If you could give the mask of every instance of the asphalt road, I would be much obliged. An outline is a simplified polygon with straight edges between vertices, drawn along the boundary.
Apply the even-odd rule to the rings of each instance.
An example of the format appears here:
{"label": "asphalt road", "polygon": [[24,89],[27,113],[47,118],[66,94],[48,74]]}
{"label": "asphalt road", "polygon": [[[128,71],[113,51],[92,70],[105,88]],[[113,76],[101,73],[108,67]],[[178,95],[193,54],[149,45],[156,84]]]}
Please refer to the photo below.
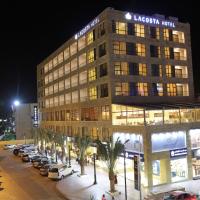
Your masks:
{"label": "asphalt road", "polygon": [[46,177],[42,177],[39,173],[39,171],[31,166],[31,163],[23,163],[20,158],[15,156],[7,150],[0,150],[0,182],[2,182],[1,187],[5,189],[0,190],[0,199],[3,200],[62,200],[66,200],[56,189],[56,181],[51,180]]}

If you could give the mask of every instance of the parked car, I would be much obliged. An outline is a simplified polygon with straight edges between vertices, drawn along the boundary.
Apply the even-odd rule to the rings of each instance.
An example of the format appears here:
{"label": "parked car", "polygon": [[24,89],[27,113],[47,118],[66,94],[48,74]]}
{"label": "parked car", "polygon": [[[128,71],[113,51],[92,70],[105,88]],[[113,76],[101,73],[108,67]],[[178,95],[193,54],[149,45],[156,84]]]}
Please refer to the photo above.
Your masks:
{"label": "parked car", "polygon": [[50,169],[56,165],[58,164],[56,163],[52,164],[54,163],[50,164],[47,164],[43,165],[40,169],[40,175],[44,176],[48,176],[48,173]]}
{"label": "parked car", "polygon": [[31,157],[32,158],[37,155],[37,154],[30,152],[32,153],[27,153],[23,154],[22,159],[23,162],[30,162],[31,161]]}
{"label": "parked car", "polygon": [[181,191],[174,191],[170,192],[163,197],[163,200],[197,200],[197,198],[195,194],[191,194],[187,192]]}
{"label": "parked car", "polygon": [[38,166],[40,163],[41,162],[46,162],[46,165],[49,160],[47,157],[41,157],[37,159],[32,162],[33,166],[33,167],[38,168]]}
{"label": "parked car", "polygon": [[16,145],[9,144],[5,144],[3,147],[4,150],[12,149],[16,147]]}
{"label": "parked car", "polygon": [[72,166],[68,166],[65,164],[58,164],[60,165],[56,165],[49,169],[48,178],[53,179],[62,179],[66,176],[71,174],[71,176],[74,172],[74,170],[70,167]]}

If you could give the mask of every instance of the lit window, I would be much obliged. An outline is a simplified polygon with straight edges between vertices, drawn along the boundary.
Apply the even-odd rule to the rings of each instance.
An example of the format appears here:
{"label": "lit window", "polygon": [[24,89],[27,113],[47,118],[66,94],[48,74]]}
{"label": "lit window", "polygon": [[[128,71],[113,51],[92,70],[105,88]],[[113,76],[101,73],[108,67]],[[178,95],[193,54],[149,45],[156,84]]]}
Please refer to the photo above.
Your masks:
{"label": "lit window", "polygon": [[68,64],[67,62],[64,66],[64,71],[66,75],[70,73],[70,61]]}
{"label": "lit window", "polygon": [[64,89],[64,81],[60,81],[59,84],[59,91],[65,90]]}
{"label": "lit window", "polygon": [[87,83],[87,71],[82,71],[84,72],[79,73],[79,84],[82,84]]}
{"label": "lit window", "polygon": [[135,24],[135,35],[139,37],[145,37],[145,32],[144,25],[139,24]]}
{"label": "lit window", "polygon": [[71,93],[67,93],[66,95],[65,93],[65,104],[70,104],[71,102]]}
{"label": "lit window", "polygon": [[58,69],[58,74],[59,78],[63,76],[64,75],[64,71],[63,66]]}
{"label": "lit window", "polygon": [[77,103],[78,101],[78,91],[73,91],[72,94],[72,103]]}
{"label": "lit window", "polygon": [[170,96],[176,96],[177,95],[176,84],[170,83],[168,84],[167,85],[167,95]]}
{"label": "lit window", "polygon": [[79,67],[85,66],[86,64],[86,53],[84,53],[80,55],[79,58]]}
{"label": "lit window", "polygon": [[152,83],[152,95],[155,96],[163,96],[163,84],[161,83]]}
{"label": "lit window", "polygon": [[137,83],[137,87],[138,95],[141,96],[148,96],[148,90],[147,83]]}
{"label": "lit window", "polygon": [[136,52],[138,56],[145,56],[145,44],[143,44],[137,43],[136,46]]}
{"label": "lit window", "polygon": [[121,34],[126,35],[127,33],[127,23],[117,22],[116,23],[116,32],[117,34]]}
{"label": "lit window", "polygon": [[45,84],[48,84],[49,82],[49,76],[47,76],[49,75],[45,76]]}
{"label": "lit window", "polygon": [[48,63],[47,64],[46,63],[44,67],[44,71],[46,74],[49,70],[49,66]]}
{"label": "lit window", "polygon": [[59,64],[63,62],[63,52],[61,52],[58,56],[58,62]]}
{"label": "lit window", "polygon": [[115,95],[118,96],[128,96],[129,94],[129,84],[127,83],[116,83],[115,86]]}
{"label": "lit window", "polygon": [[76,58],[72,60],[71,63],[71,71],[73,71],[77,69],[77,58]]}
{"label": "lit window", "polygon": [[77,74],[73,76],[71,76],[71,87],[74,87],[78,85],[78,75]]}
{"label": "lit window", "polygon": [[55,83],[54,86],[54,93],[58,92],[59,86],[58,88],[58,83]]}
{"label": "lit window", "polygon": [[53,94],[53,86],[52,84],[49,88],[49,95]]}
{"label": "lit window", "polygon": [[89,81],[93,81],[97,79],[97,73],[96,68],[92,68],[88,70],[88,77]]}
{"label": "lit window", "polygon": [[68,59],[70,56],[69,47],[65,49],[64,52],[64,60]]}
{"label": "lit window", "polygon": [[109,120],[110,118],[110,110],[109,105],[105,105],[107,106],[102,106],[101,108],[101,112],[102,120]]}
{"label": "lit window", "polygon": [[53,64],[54,68],[58,63],[58,60],[57,55],[53,60]]}
{"label": "lit window", "polygon": [[77,42],[75,42],[71,45],[70,46],[70,54],[71,56],[77,53]]}
{"label": "lit window", "polygon": [[59,99],[57,95],[55,98],[54,96],[54,106],[58,106],[59,104]]}
{"label": "lit window", "polygon": [[176,66],[178,65],[174,66],[175,72],[175,77],[178,78],[188,78],[188,74],[187,67],[185,66]]}
{"label": "lit window", "polygon": [[98,99],[97,98],[97,87],[96,86],[94,87],[89,88],[89,99],[92,100]]}
{"label": "lit window", "polygon": [[94,31],[92,31],[88,33],[86,37],[87,45],[91,44],[94,40],[95,36],[94,38]]}
{"label": "lit window", "polygon": [[187,54],[186,49],[182,48],[174,48],[174,59],[177,60],[186,60],[187,58]]}
{"label": "lit window", "polygon": [[59,98],[59,105],[64,105],[65,102],[64,95],[60,95]]}
{"label": "lit window", "polygon": [[46,87],[45,90],[45,96],[48,96],[49,94],[49,87]]}
{"label": "lit window", "polygon": [[139,75],[142,76],[146,76],[147,74],[147,69],[146,64],[140,63],[139,64]]}
{"label": "lit window", "polygon": [[168,41],[172,41],[172,30],[168,29],[163,29],[163,34],[164,40]]}
{"label": "lit window", "polygon": [[126,54],[126,43],[125,42],[121,42],[115,41],[113,44],[114,55],[115,54]]}
{"label": "lit window", "polygon": [[185,43],[185,41],[184,32],[174,30],[172,31],[173,37],[173,41],[176,42],[181,43]]}
{"label": "lit window", "polygon": [[171,78],[169,77],[174,77],[173,74],[173,70],[171,65],[166,65],[166,77]]}
{"label": "lit window", "polygon": [[88,98],[88,93],[87,88],[82,88],[84,89],[80,89],[80,101],[82,102],[87,100]]}
{"label": "lit window", "polygon": [[178,83],[176,84],[177,92],[177,96],[189,96],[189,93],[188,84],[182,84]]}
{"label": "lit window", "polygon": [[115,69],[115,75],[128,75],[129,74],[129,70],[128,63],[126,62],[116,62],[114,63]]}
{"label": "lit window", "polygon": [[65,79],[65,89],[69,89],[71,87],[70,84],[70,78],[66,78],[68,79]]}
{"label": "lit window", "polygon": [[55,70],[53,73],[54,80],[58,79],[58,70]]}
{"label": "lit window", "polygon": [[53,66],[52,59],[49,63],[49,70],[51,70]]}
{"label": "lit window", "polygon": [[90,63],[94,61],[95,59],[96,61],[95,49],[93,49],[87,52],[87,59],[88,63]]}
{"label": "lit window", "polygon": [[86,44],[86,39],[84,35],[83,37],[81,37],[78,41],[78,49],[79,51],[84,48],[85,48]]}

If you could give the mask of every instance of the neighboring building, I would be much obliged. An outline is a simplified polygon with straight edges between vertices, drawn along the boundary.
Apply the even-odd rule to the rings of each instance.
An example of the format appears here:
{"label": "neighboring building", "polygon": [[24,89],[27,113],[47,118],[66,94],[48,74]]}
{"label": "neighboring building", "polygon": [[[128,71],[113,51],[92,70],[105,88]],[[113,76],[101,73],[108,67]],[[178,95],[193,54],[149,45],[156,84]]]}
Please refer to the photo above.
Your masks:
{"label": "neighboring building", "polygon": [[[149,187],[156,185],[190,179],[194,176],[200,175],[200,164],[198,160],[200,153],[196,149],[200,148],[200,121],[200,109],[198,104],[193,104],[194,97],[192,63],[190,33],[190,24],[179,22],[177,18],[172,17],[166,18],[162,15],[154,15],[150,17],[137,14],[118,11],[111,8],[107,8],[84,28],[37,66],[38,92],[38,101],[41,117],[41,126],[55,131],[64,133],[70,137],[87,134],[96,139],[106,140],[109,136],[120,137],[123,141],[130,138],[130,142],[126,146],[127,154],[127,168],[132,174],[134,162],[132,158],[140,152],[142,159],[141,166],[142,184]],[[121,172],[123,168],[123,162],[120,158],[116,169]],[[134,174],[128,177],[134,180]],[[176,152],[172,151],[177,148]]]}
{"label": "neighboring building", "polygon": [[13,107],[14,114],[15,128],[16,135],[16,139],[28,139],[32,138],[32,130],[33,128],[38,126],[38,108],[37,103],[31,103],[27,104],[22,104]]}

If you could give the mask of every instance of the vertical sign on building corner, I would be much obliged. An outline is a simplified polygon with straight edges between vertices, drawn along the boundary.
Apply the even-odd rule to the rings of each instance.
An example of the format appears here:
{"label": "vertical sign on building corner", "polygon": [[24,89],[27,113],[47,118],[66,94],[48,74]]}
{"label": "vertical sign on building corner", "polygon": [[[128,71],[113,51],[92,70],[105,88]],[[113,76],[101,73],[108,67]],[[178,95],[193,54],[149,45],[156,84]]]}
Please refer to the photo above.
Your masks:
{"label": "vertical sign on building corner", "polygon": [[134,178],[135,188],[136,190],[140,190],[139,175],[140,175],[139,172],[139,156],[134,156],[133,160],[134,158]]}

